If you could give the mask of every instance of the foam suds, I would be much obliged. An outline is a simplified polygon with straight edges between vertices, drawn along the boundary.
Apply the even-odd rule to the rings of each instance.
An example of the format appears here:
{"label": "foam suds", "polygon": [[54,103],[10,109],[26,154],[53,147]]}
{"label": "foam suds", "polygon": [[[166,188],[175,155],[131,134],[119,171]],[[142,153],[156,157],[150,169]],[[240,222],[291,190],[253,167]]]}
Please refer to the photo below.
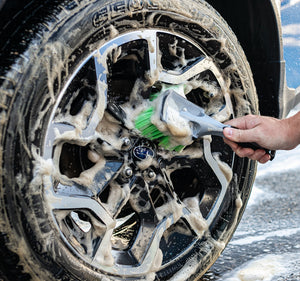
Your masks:
{"label": "foam suds", "polygon": [[266,281],[277,280],[276,276],[277,277],[281,277],[288,276],[293,273],[295,269],[299,270],[300,258],[300,254],[299,253],[295,254],[289,254],[271,255],[267,255],[259,257],[254,260],[247,263],[243,265],[239,268],[232,272],[224,276],[224,281]]}
{"label": "foam suds", "polygon": [[137,161],[136,163],[138,167],[141,171],[143,171],[150,167],[153,164],[154,160],[152,156],[149,155],[148,154],[144,160]]}
{"label": "foam suds", "polygon": [[114,181],[110,183],[110,192],[106,203],[102,203],[103,206],[105,206],[106,210],[110,212],[111,216],[112,217],[116,217],[118,210],[121,210],[124,205],[128,202],[130,195],[130,188],[129,184],[125,184],[121,185]]}
{"label": "foam suds", "polygon": [[226,163],[220,159],[220,154],[219,152],[217,153],[213,153],[213,156],[216,161],[217,162],[220,169],[224,175],[228,183],[232,180],[233,174],[232,168]]}
{"label": "foam suds", "polygon": [[169,214],[172,214],[173,218],[173,223],[177,222],[182,216],[183,214],[182,212],[184,205],[180,203],[175,199],[170,199],[168,202],[161,206],[157,208],[156,209],[157,216],[159,220],[161,220],[165,217],[169,216]]}
{"label": "foam suds", "polygon": [[[91,168],[82,172],[78,178],[74,178],[73,180],[77,183],[84,186],[89,187],[94,186],[94,181],[96,173],[103,169],[106,163],[106,161],[104,157],[101,157],[95,165]],[[96,190],[91,190],[96,193],[98,192],[98,190],[95,186]]]}
{"label": "foam suds", "polygon": [[[80,132],[87,127],[87,124],[88,118],[91,114],[93,110],[93,106],[91,102],[88,102],[84,104],[79,114],[73,116],[69,114],[66,119],[66,114],[61,121],[58,116],[56,119],[56,122],[62,122],[60,123],[66,122],[75,126],[76,130],[77,130]],[[78,94],[74,94],[74,98],[76,98]]]}
{"label": "foam suds", "polygon": [[162,108],[161,99],[159,98],[155,101],[155,105],[156,110],[151,119],[151,123],[157,127],[159,131],[163,132],[167,136],[171,136],[169,143],[171,148],[177,145],[185,145],[183,146],[189,145],[193,142],[192,137],[192,133],[191,128],[189,122],[185,118],[181,117],[178,111],[174,107],[170,106],[168,108],[167,120],[163,121],[161,119],[161,112]]}
{"label": "foam suds", "polygon": [[98,248],[96,256],[94,260],[95,261],[100,264],[104,266],[112,267],[114,264],[114,259],[112,255],[112,244],[111,239],[113,231],[113,229],[109,229],[107,230],[106,231],[104,237],[103,237],[99,248]]}
{"label": "foam suds", "polygon": [[167,127],[171,135],[175,137],[176,138],[186,138],[192,135],[191,127],[190,126],[188,121],[184,118],[180,116],[180,112],[172,107],[168,109],[168,114],[166,122],[167,122]]}
{"label": "foam suds", "polygon": [[188,208],[191,212],[187,219],[191,225],[193,230],[196,230],[199,237],[202,237],[204,233],[204,232],[208,230],[208,225],[206,221],[203,217],[200,211],[199,207],[200,201],[199,203],[199,198],[198,196],[194,196],[196,197],[188,198],[184,199],[184,203]]}
{"label": "foam suds", "polygon": [[119,31],[116,29],[114,25],[110,25],[109,27],[110,31],[110,39],[112,39],[118,36],[119,35]]}

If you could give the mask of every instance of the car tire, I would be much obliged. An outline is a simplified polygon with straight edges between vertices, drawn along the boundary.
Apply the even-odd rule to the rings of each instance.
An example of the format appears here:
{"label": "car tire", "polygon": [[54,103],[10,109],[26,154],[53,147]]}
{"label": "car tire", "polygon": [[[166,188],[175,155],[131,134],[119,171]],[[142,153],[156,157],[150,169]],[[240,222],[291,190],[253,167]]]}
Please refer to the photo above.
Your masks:
{"label": "car tire", "polygon": [[220,255],[232,236],[241,218],[251,191],[255,175],[256,163],[236,156],[220,137],[204,137],[184,147],[180,153],[158,147],[157,142],[144,139],[134,127],[134,118],[147,104],[152,94],[174,87],[194,103],[204,108],[209,115],[218,120],[224,122],[234,117],[258,113],[258,102],[250,67],[241,47],[231,29],[216,11],[205,2],[200,0],[172,1],[105,1],[54,1],[34,2],[15,19],[19,24],[7,41],[1,43],[0,128],[1,132],[0,233],[0,272],[5,280],[195,280],[204,274]]}

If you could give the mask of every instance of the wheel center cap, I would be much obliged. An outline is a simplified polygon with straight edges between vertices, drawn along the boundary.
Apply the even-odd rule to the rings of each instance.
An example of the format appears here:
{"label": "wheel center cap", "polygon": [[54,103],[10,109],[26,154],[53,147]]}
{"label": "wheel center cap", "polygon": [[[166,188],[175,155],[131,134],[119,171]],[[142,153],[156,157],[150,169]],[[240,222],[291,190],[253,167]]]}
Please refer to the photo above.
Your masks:
{"label": "wheel center cap", "polygon": [[154,152],[151,148],[144,145],[138,145],[140,146],[136,146],[133,150],[133,156],[139,160],[144,160],[150,157],[153,158],[154,156]]}

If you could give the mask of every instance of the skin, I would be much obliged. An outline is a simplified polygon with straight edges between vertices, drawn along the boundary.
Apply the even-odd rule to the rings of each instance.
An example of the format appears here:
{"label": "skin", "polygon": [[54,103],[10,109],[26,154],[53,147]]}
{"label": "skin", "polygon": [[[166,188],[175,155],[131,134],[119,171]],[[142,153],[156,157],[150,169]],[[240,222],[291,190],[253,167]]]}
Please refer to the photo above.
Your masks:
{"label": "skin", "polygon": [[224,129],[224,135],[225,137],[224,142],[228,144],[235,152],[239,157],[247,157],[253,160],[256,160],[263,164],[270,160],[270,156],[262,149],[255,150],[248,148],[243,148],[236,143],[241,142],[255,142],[261,146],[270,150],[290,150],[295,148],[300,142],[300,112],[290,118],[282,119],[282,120],[270,117],[262,116],[249,115],[231,120],[226,123],[239,129],[227,128]]}

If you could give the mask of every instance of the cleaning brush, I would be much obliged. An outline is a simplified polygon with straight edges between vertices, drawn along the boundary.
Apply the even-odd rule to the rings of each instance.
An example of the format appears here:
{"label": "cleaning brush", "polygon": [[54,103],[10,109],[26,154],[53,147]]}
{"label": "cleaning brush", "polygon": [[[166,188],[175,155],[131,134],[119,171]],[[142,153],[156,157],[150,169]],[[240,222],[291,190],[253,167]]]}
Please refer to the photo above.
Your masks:
{"label": "cleaning brush", "polygon": [[[204,109],[187,100],[186,98],[179,94],[171,88],[160,94],[154,101],[153,106],[142,112],[135,121],[136,128],[141,131],[142,135],[151,140],[157,140],[161,146],[169,150],[174,150],[179,152],[187,145],[192,143],[192,141],[206,135],[211,135],[224,137],[223,131],[225,127],[230,127],[232,126],[222,124],[222,123],[212,118],[205,113]],[[255,143],[238,143],[240,146],[256,150],[261,149],[265,150],[271,157],[272,160],[274,157],[274,152],[264,148]],[[160,118],[152,118],[157,117],[158,113]],[[153,123],[160,124],[157,126]]]}
{"label": "cleaning brush", "polygon": [[140,114],[136,119],[135,122],[135,126],[141,133],[144,137],[150,140],[157,140],[159,146],[164,148],[168,150],[173,150],[179,152],[184,148],[184,145],[177,145],[173,146],[171,145],[170,136],[166,135],[162,132],[152,123],[151,119],[154,115],[156,113],[155,108],[154,106],[151,106]]}

